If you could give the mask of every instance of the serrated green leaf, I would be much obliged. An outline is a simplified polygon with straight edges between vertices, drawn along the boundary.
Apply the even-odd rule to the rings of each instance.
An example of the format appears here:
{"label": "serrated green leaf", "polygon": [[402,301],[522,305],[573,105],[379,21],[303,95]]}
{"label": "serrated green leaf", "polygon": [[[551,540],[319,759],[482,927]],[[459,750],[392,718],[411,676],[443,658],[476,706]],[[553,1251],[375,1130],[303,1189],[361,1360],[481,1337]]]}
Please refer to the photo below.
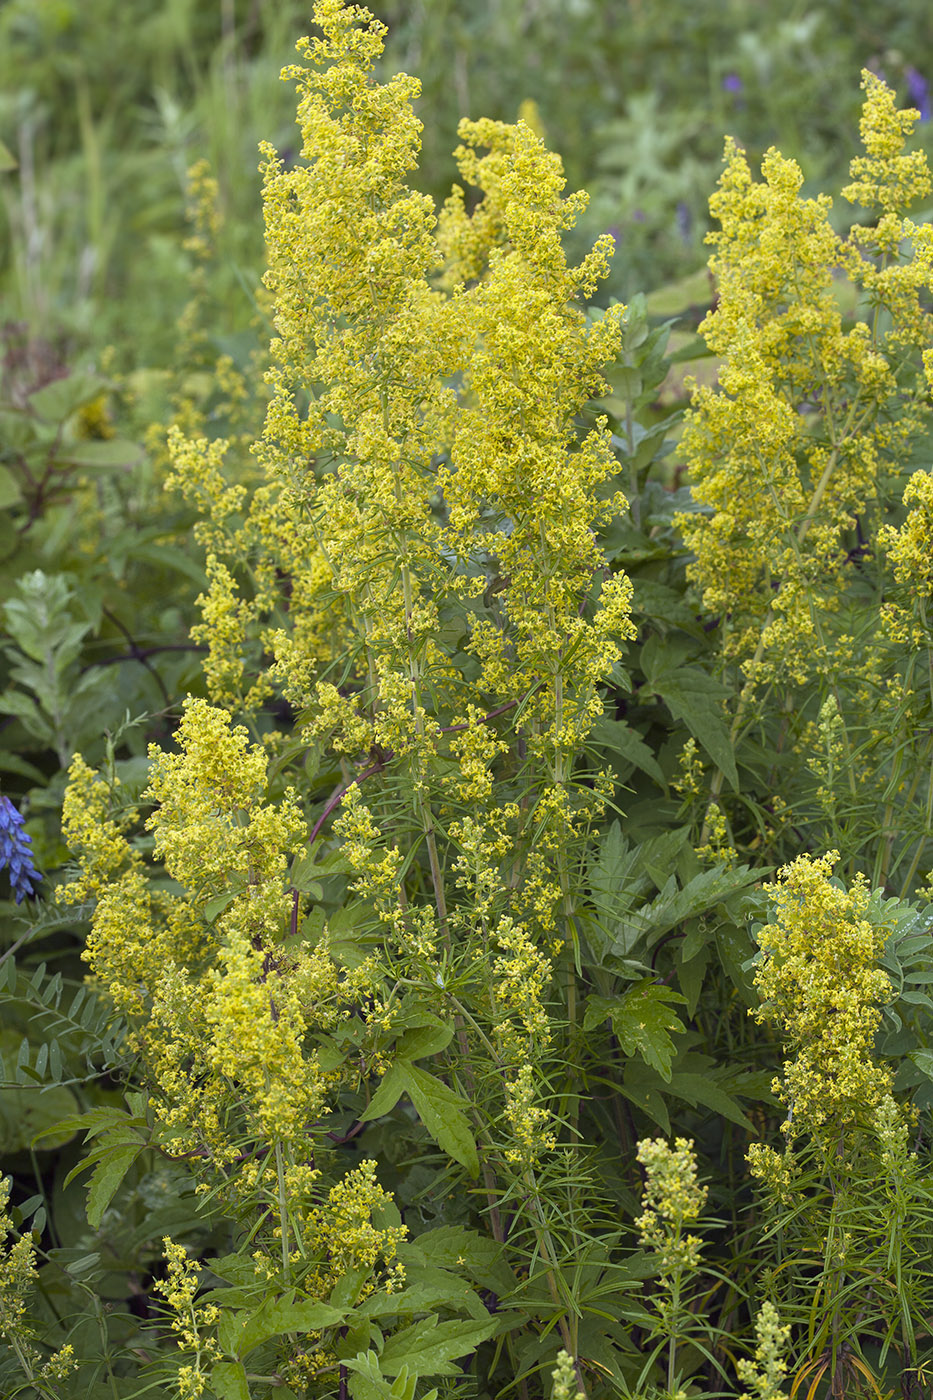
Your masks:
{"label": "serrated green leaf", "polygon": [[255,1348],[271,1338],[289,1332],[305,1332],[343,1325],[346,1317],[344,1310],[319,1301],[300,1301],[269,1298],[250,1314],[223,1309],[217,1337],[228,1355],[244,1358]]}
{"label": "serrated green leaf", "polygon": [[590,742],[612,754],[618,754],[623,760],[651,776],[663,789],[667,787],[666,780],[652,750],[635,730],[623,721],[601,717],[594,725],[590,733]]}
{"label": "serrated green leaf", "polygon": [[450,1268],[459,1267],[466,1269],[479,1286],[500,1295],[509,1292],[515,1285],[515,1276],[505,1257],[504,1246],[477,1231],[461,1226],[440,1226],[399,1245],[397,1252],[402,1263],[438,1265]]}
{"label": "serrated green leaf", "polygon": [[372,1121],[384,1116],[391,1111],[407,1088],[406,1080],[399,1064],[394,1064],[387,1071],[365,1112],[360,1117],[360,1121],[364,1123]]}
{"label": "serrated green leaf", "polygon": [[99,1228],[104,1212],[110,1204],[131,1167],[146,1146],[145,1142],[121,1143],[109,1151],[107,1155],[97,1161],[88,1184],[87,1220],[93,1229]]}
{"label": "serrated green leaf", "polygon": [[390,1376],[398,1375],[403,1366],[417,1376],[434,1375],[455,1375],[458,1369],[453,1363],[472,1353],[480,1343],[492,1336],[500,1324],[495,1318],[482,1322],[473,1320],[438,1322],[435,1316],[418,1322],[392,1335],[387,1341],[379,1359],[381,1372]]}
{"label": "serrated green leaf", "polygon": [[670,876],[664,888],[655,899],[630,912],[623,920],[613,948],[614,952],[630,951],[641,938],[649,948],[673,928],[689,919],[707,911],[724,899],[756,882],[762,872],[746,865],[733,868],[718,866],[692,877],[683,888],[678,888],[674,877]]}
{"label": "serrated green leaf", "polygon": [[597,998],[597,1002],[610,1001],[608,1012],[614,1032],[625,1054],[630,1055],[638,1054],[666,1080],[670,1080],[675,1049],[670,1032],[681,1033],[686,1029],[674,1009],[672,1004],[683,1004],[686,998],[670,988],[645,979],[629,988],[616,1000]]}
{"label": "serrated green leaf", "polygon": [[681,721],[722,771],[732,786],[738,790],[739,783],[729,727],[726,721],[723,701],[731,697],[732,692],[699,667],[682,665],[649,673],[646,678],[650,689],[660,696],[675,719]]}
{"label": "serrated green leaf", "polygon": [[701,1074],[674,1071],[669,1080],[669,1092],[684,1100],[693,1106],[699,1103],[747,1130],[754,1132],[754,1126],[741,1109],[733,1097],[708,1077]]}
{"label": "serrated green leaf", "polygon": [[218,1400],[251,1400],[251,1394],[244,1366],[239,1362],[216,1362],[211,1369],[211,1383]]}
{"label": "serrated green leaf", "polygon": [[419,1067],[399,1061],[399,1068],[404,1080],[405,1089],[412,1101],[424,1126],[443,1151],[466,1168],[475,1179],[479,1171],[477,1147],[465,1112],[467,1102],[435,1077]]}

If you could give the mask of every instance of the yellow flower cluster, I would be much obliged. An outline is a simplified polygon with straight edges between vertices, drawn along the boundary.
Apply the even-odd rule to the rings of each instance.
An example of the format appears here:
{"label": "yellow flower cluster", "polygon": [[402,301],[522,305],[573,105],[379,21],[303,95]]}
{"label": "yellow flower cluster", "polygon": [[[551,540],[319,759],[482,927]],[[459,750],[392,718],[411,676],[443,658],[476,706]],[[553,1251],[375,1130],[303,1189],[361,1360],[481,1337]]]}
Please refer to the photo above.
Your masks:
{"label": "yellow flower cluster", "polygon": [[763,1304],[756,1317],[756,1339],[757,1343],[754,1362],[741,1359],[735,1364],[740,1381],[749,1388],[740,1396],[740,1400],[787,1400],[783,1385],[788,1369],[784,1357],[790,1338],[790,1327],[781,1325],[778,1313],[773,1303],[769,1301]]}
{"label": "yellow flower cluster", "polygon": [[888,933],[865,916],[870,895],[865,879],[857,876],[847,892],[830,879],[837,852],[819,859],[803,855],[781,871],[777,883],[766,887],[775,907],[772,919],[757,935],[762,954],[754,976],[763,1004],[752,1013],[759,1022],[774,1021],[784,1030],[793,1057],[786,1060],[783,1081],[775,1081],[774,1089],[790,1109],[787,1131],[789,1142],[800,1133],[821,1139],[845,1126],[867,1121],[890,1094],[891,1072],[873,1058],[873,1041],[881,1019],[881,1006],[891,993],[890,979],[878,965]]}
{"label": "yellow flower cluster", "polygon": [[189,1258],[184,1247],[165,1237],[163,1241],[167,1266],[167,1278],[155,1282],[154,1287],[165,1299],[172,1313],[171,1327],[176,1334],[178,1347],[186,1354],[193,1354],[193,1362],[178,1368],[177,1379],[179,1400],[197,1400],[205,1391],[213,1363],[220,1360],[223,1354],[211,1331],[220,1319],[220,1309],[210,1304],[197,1305],[195,1300],[199,1285],[200,1264]]}
{"label": "yellow flower cluster", "polygon": [[364,1269],[381,1276],[388,1292],[396,1291],[404,1280],[404,1270],[396,1261],[397,1246],[407,1238],[407,1226],[376,1226],[372,1217],[392,1204],[392,1197],[378,1184],[375,1161],[363,1160],[331,1188],[325,1201],[310,1217],[308,1235],[310,1247],[324,1260],[312,1291],[324,1298],[344,1275],[355,1270]]}
{"label": "yellow flower cluster", "polygon": [[[917,649],[930,649],[933,629],[933,491],[933,472],[923,470],[913,473],[905,488],[903,500],[910,508],[901,527],[883,527],[879,537],[892,565],[899,598],[887,604],[882,613],[887,633],[893,641]],[[933,356],[927,361],[933,367]]]}
{"label": "yellow flower cluster", "polygon": [[[918,113],[899,111],[882,81],[866,71],[862,136],[868,155],[853,160],[847,198],[880,211],[880,220],[843,240],[832,230],[829,198],[804,199],[799,166],[771,149],[762,161],[762,181],[754,182],[743,152],[727,141],[724,172],[710,208],[722,227],[709,236],[717,249],[710,263],[718,284],[718,303],[700,329],[721,361],[719,388],[695,388],[684,444],[697,499],[709,512],[680,517],[680,528],[695,557],[689,571],[702,590],[705,607],[722,617],[726,655],[739,660],[751,687],[779,677],[800,684],[844,666],[852,648],[836,617],[848,565],[847,536],[860,516],[877,504],[907,442],[918,432],[927,411],[924,375],[906,356],[931,344],[931,320],[922,296],[933,280],[931,230],[911,224],[905,210],[931,188],[924,154],[902,151]],[[843,319],[839,281],[876,309],[871,322]]]}
{"label": "yellow flower cluster", "polygon": [[23,1235],[8,1244],[6,1239],[15,1232],[13,1222],[8,1212],[12,1178],[0,1178],[0,1334],[13,1353],[28,1382],[47,1382],[64,1380],[76,1367],[73,1345],[67,1344],[44,1360],[33,1343],[33,1332],[26,1318],[28,1295],[38,1281],[35,1251],[28,1236]]}
{"label": "yellow flower cluster", "polygon": [[693,1140],[678,1138],[673,1148],[661,1138],[640,1140],[637,1146],[637,1159],[644,1169],[643,1212],[635,1221],[641,1243],[656,1253],[662,1276],[669,1276],[697,1268],[701,1260],[702,1241],[696,1236],[683,1231],[698,1220],[709,1192],[697,1182]]}
{"label": "yellow flower cluster", "polygon": [[[273,806],[266,801],[268,757],[229,716],[201,700],[188,700],[178,733],[179,752],[153,751],[148,796],[159,803],[148,822],[159,858],[184,891],[178,896],[152,894],[139,856],[110,815],[107,785],[76,758],[63,812],[65,836],[82,861],[82,874],[65,892],[72,899],[98,895],[85,955],[113,1002],[133,1018],[133,1042],[145,1055],[152,1078],[152,1102],[162,1131],[170,1137],[175,1151],[209,1152],[220,1166],[235,1159],[244,1125],[263,1140],[294,1141],[319,1117],[340,1074],[324,1073],[307,1041],[311,1030],[333,1029],[378,982],[376,967],[367,960],[342,976],[328,953],[326,939],[312,946],[290,935],[301,913],[287,882],[287,862],[304,848],[308,831],[292,793]],[[240,1173],[235,1184],[251,1188],[258,1184]]]}

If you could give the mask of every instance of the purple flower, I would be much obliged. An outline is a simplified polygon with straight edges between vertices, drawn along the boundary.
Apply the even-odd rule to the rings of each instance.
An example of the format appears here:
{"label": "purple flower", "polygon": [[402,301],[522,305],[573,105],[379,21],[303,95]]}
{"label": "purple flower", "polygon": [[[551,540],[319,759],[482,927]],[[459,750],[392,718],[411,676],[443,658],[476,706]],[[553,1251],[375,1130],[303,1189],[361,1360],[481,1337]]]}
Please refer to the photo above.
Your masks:
{"label": "purple flower", "polygon": [[929,85],[921,73],[912,66],[907,66],[904,71],[910,100],[919,111],[919,121],[924,122],[930,120],[931,112]]}
{"label": "purple flower", "polygon": [[740,93],[743,89],[743,83],[740,76],[734,72],[730,72],[723,77],[721,84],[723,90],[730,93]]}
{"label": "purple flower", "polygon": [[18,905],[27,896],[32,896],[40,878],[32,860],[31,837],[21,829],[25,820],[10,800],[0,794],[0,868],[8,867],[12,889]]}

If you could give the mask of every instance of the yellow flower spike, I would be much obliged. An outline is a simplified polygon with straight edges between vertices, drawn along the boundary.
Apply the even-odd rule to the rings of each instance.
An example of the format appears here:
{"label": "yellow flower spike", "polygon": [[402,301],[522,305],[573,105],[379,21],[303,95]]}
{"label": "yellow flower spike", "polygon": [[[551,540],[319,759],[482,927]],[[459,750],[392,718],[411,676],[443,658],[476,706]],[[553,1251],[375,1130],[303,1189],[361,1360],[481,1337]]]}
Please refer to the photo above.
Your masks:
{"label": "yellow flower spike", "polygon": [[[802,1133],[831,1138],[842,1126],[864,1120],[890,1099],[891,1071],[873,1059],[873,1040],[881,1019],[881,1008],[891,992],[889,977],[878,965],[888,934],[865,918],[870,893],[863,877],[856,877],[848,891],[840,889],[830,879],[837,852],[818,859],[803,855],[781,871],[778,882],[766,887],[774,902],[774,918],[757,935],[762,954],[754,976],[763,1005],[752,1013],[759,1022],[774,1021],[783,1028],[794,1056],[785,1062],[784,1077],[775,1090],[792,1111],[788,1140]],[[759,1147],[754,1163],[756,1174],[767,1175],[771,1162]]]}
{"label": "yellow flower spike", "polygon": [[[760,182],[753,178],[742,150],[727,140],[724,171],[709,208],[721,227],[708,236],[715,250],[709,264],[718,281],[718,303],[700,329],[721,360],[719,388],[695,388],[683,441],[696,500],[710,509],[677,519],[695,560],[687,566],[708,610],[722,617],[725,656],[741,663],[747,683],[744,704],[768,681],[801,685],[844,669],[851,657],[835,621],[847,557],[843,542],[854,520],[874,505],[927,412],[923,383],[904,381],[904,351],[925,350],[933,337],[933,324],[923,302],[933,281],[933,237],[905,217],[908,207],[932,188],[924,154],[902,150],[918,114],[896,111],[893,95],[879,79],[865,72],[862,135],[867,154],[854,160],[846,196],[881,212],[872,227],[856,227],[845,242],[832,231],[829,198],[804,199],[799,166],[770,149],[762,161]],[[844,321],[835,283],[844,273],[860,297],[885,310],[890,321]]]}

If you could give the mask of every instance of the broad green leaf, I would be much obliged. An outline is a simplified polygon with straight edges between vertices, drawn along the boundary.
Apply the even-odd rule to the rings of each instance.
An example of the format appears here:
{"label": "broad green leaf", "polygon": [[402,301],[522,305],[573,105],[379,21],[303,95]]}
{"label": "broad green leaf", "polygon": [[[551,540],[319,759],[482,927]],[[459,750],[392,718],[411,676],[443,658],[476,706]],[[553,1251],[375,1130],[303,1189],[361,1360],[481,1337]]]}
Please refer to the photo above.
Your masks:
{"label": "broad green leaf", "polygon": [[33,1087],[8,1087],[0,1089],[0,1156],[21,1152],[33,1146],[42,1151],[56,1151],[71,1140],[77,1130],[72,1126],[78,1104],[75,1096],[67,1087],[59,1085],[40,1091]]}
{"label": "broad green leaf", "polygon": [[762,872],[747,866],[731,868],[720,865],[696,875],[682,888],[677,888],[676,880],[671,876],[663,889],[655,899],[633,911],[624,919],[614,951],[630,950],[643,937],[649,948],[671,929],[691,918],[705,912],[727,897],[759,880]]}
{"label": "broad green leaf", "polygon": [[396,1314],[407,1315],[430,1312],[445,1306],[452,1310],[463,1310],[479,1320],[487,1320],[489,1313],[481,1298],[466,1280],[446,1269],[430,1266],[405,1264],[405,1287],[399,1293],[387,1294],[379,1291],[358,1305],[357,1312],[372,1317]]}
{"label": "broad green leaf", "polygon": [[239,1362],[218,1362],[213,1365],[211,1372],[211,1385],[219,1400],[251,1400],[251,1394],[244,1366]]}
{"label": "broad green leaf", "polygon": [[346,1314],[343,1310],[319,1301],[304,1301],[278,1300],[269,1298],[252,1315],[223,1311],[222,1316],[223,1328],[218,1335],[227,1354],[244,1357],[256,1347],[273,1337],[288,1332],[304,1332],[320,1330],[345,1323]]}
{"label": "broad green leaf", "polygon": [[399,1062],[399,1067],[404,1078],[405,1088],[428,1132],[447,1154],[466,1168],[474,1178],[479,1174],[479,1166],[477,1148],[465,1113],[466,1101],[428,1072],[406,1062]]}
{"label": "broad green leaf", "polygon": [[438,1022],[435,1026],[424,1026],[407,1031],[398,1043],[398,1055],[405,1060],[414,1061],[434,1055],[445,1049],[453,1037],[454,1029],[451,1024]]}
{"label": "broad green leaf", "polygon": [[685,997],[688,1018],[692,1018],[695,1013],[709,963],[710,951],[708,944],[704,944],[689,958],[683,958],[683,947],[679,950],[676,958],[679,986]]}
{"label": "broad green leaf", "polygon": [[670,988],[646,979],[628,988],[618,999],[589,997],[584,1029],[590,1016],[595,1018],[590,1024],[596,1024],[608,1015],[623,1052],[627,1055],[638,1054],[666,1080],[671,1078],[671,1066],[675,1052],[670,1032],[681,1033],[686,1029],[671,1004],[683,1004],[686,998]]}
{"label": "broad green leaf", "polygon": [[650,315],[656,317],[672,317],[681,315],[692,309],[706,309],[712,304],[714,289],[709,270],[705,267],[658,288],[646,296],[646,306]]}
{"label": "broad green leaf", "polygon": [[603,717],[594,724],[590,736],[590,742],[612,754],[617,754],[626,762],[647,773],[663,788],[667,786],[665,778],[652,750],[635,730],[623,721]]}
{"label": "broad green leaf", "polygon": [[657,1073],[642,1060],[634,1059],[626,1065],[621,1091],[660,1127],[665,1136],[671,1136],[671,1124],[668,1109],[664,1098],[657,1085]]}
{"label": "broad green leaf", "polygon": [[7,509],[12,506],[18,504],[22,497],[20,486],[12,472],[6,467],[0,464],[0,509]]}
{"label": "broad green leaf", "polygon": [[83,472],[109,472],[127,469],[137,463],[142,455],[140,447],[129,440],[114,439],[94,439],[69,445],[58,454],[57,459]]}
{"label": "broad green leaf", "polygon": [[126,1175],[141,1152],[145,1150],[146,1143],[138,1141],[133,1143],[125,1143],[115,1146],[108,1154],[97,1161],[88,1184],[87,1220],[93,1229],[99,1228],[105,1210],[109,1206]]}
{"label": "broad green leaf", "polygon": [[213,923],[216,918],[227,909],[242,891],[238,889],[224,892],[206,901],[203,908],[204,918],[209,923]]}
{"label": "broad green leaf", "polygon": [[731,693],[705,671],[692,667],[652,678],[651,685],[664,701],[674,718],[682,721],[693,736],[701,744],[735,789],[739,786],[737,770],[723,702]]}
{"label": "broad green leaf", "polygon": [[907,1058],[911,1060],[926,1078],[933,1081],[933,1051],[925,1049],[920,1049],[910,1053]]}
{"label": "broad green leaf", "polygon": [[380,1357],[380,1368],[383,1373],[390,1376],[397,1375],[405,1365],[416,1375],[456,1375],[459,1368],[452,1364],[475,1351],[477,1346],[496,1332],[500,1324],[496,1317],[484,1321],[449,1321],[439,1323],[435,1316],[418,1322],[392,1335],[387,1341]]}
{"label": "broad green leaf", "polygon": [[515,1276],[505,1257],[503,1246],[477,1231],[461,1226],[443,1226],[425,1232],[398,1246],[398,1256],[402,1263],[425,1264],[465,1268],[480,1286],[498,1294],[506,1293],[515,1286]]}
{"label": "broad green leaf", "polygon": [[738,789],[738,777],[724,703],[733,692],[697,666],[683,664],[678,660],[678,648],[660,643],[654,646],[646,645],[642,654],[648,687],[662,698],[674,718],[682,722],[726,776],[734,788]]}
{"label": "broad green leaf", "polygon": [[349,1388],[354,1400],[390,1400],[393,1388],[382,1374],[377,1353],[371,1349],[350,1358],[343,1358],[342,1363],[350,1373]]}
{"label": "broad green leaf", "polygon": [[754,1126],[741,1109],[733,1097],[705,1075],[677,1071],[672,1074],[669,1081],[669,1092],[684,1100],[693,1106],[699,1103],[729,1120],[750,1131],[755,1132]]}
{"label": "broad green leaf", "polygon": [[91,372],[80,372],[52,381],[33,392],[27,400],[29,410],[49,424],[59,424],[84,404],[96,397],[105,387],[105,382],[98,375]]}
{"label": "broad green leaf", "polygon": [[372,1121],[384,1116],[391,1111],[407,1088],[407,1082],[401,1065],[397,1063],[392,1065],[386,1073],[366,1110],[360,1117],[360,1121],[364,1123]]}
{"label": "broad green leaf", "polygon": [[334,1286],[329,1299],[330,1306],[346,1311],[354,1306],[358,1300],[361,1289],[370,1276],[370,1269],[362,1267],[354,1270],[350,1270],[344,1273]]}
{"label": "broad green leaf", "polygon": [[747,966],[748,961],[758,950],[746,930],[733,924],[722,924],[716,930],[715,939],[721,961],[724,969],[748,1006],[752,1007],[758,1005],[758,997],[754,982],[754,974]]}

